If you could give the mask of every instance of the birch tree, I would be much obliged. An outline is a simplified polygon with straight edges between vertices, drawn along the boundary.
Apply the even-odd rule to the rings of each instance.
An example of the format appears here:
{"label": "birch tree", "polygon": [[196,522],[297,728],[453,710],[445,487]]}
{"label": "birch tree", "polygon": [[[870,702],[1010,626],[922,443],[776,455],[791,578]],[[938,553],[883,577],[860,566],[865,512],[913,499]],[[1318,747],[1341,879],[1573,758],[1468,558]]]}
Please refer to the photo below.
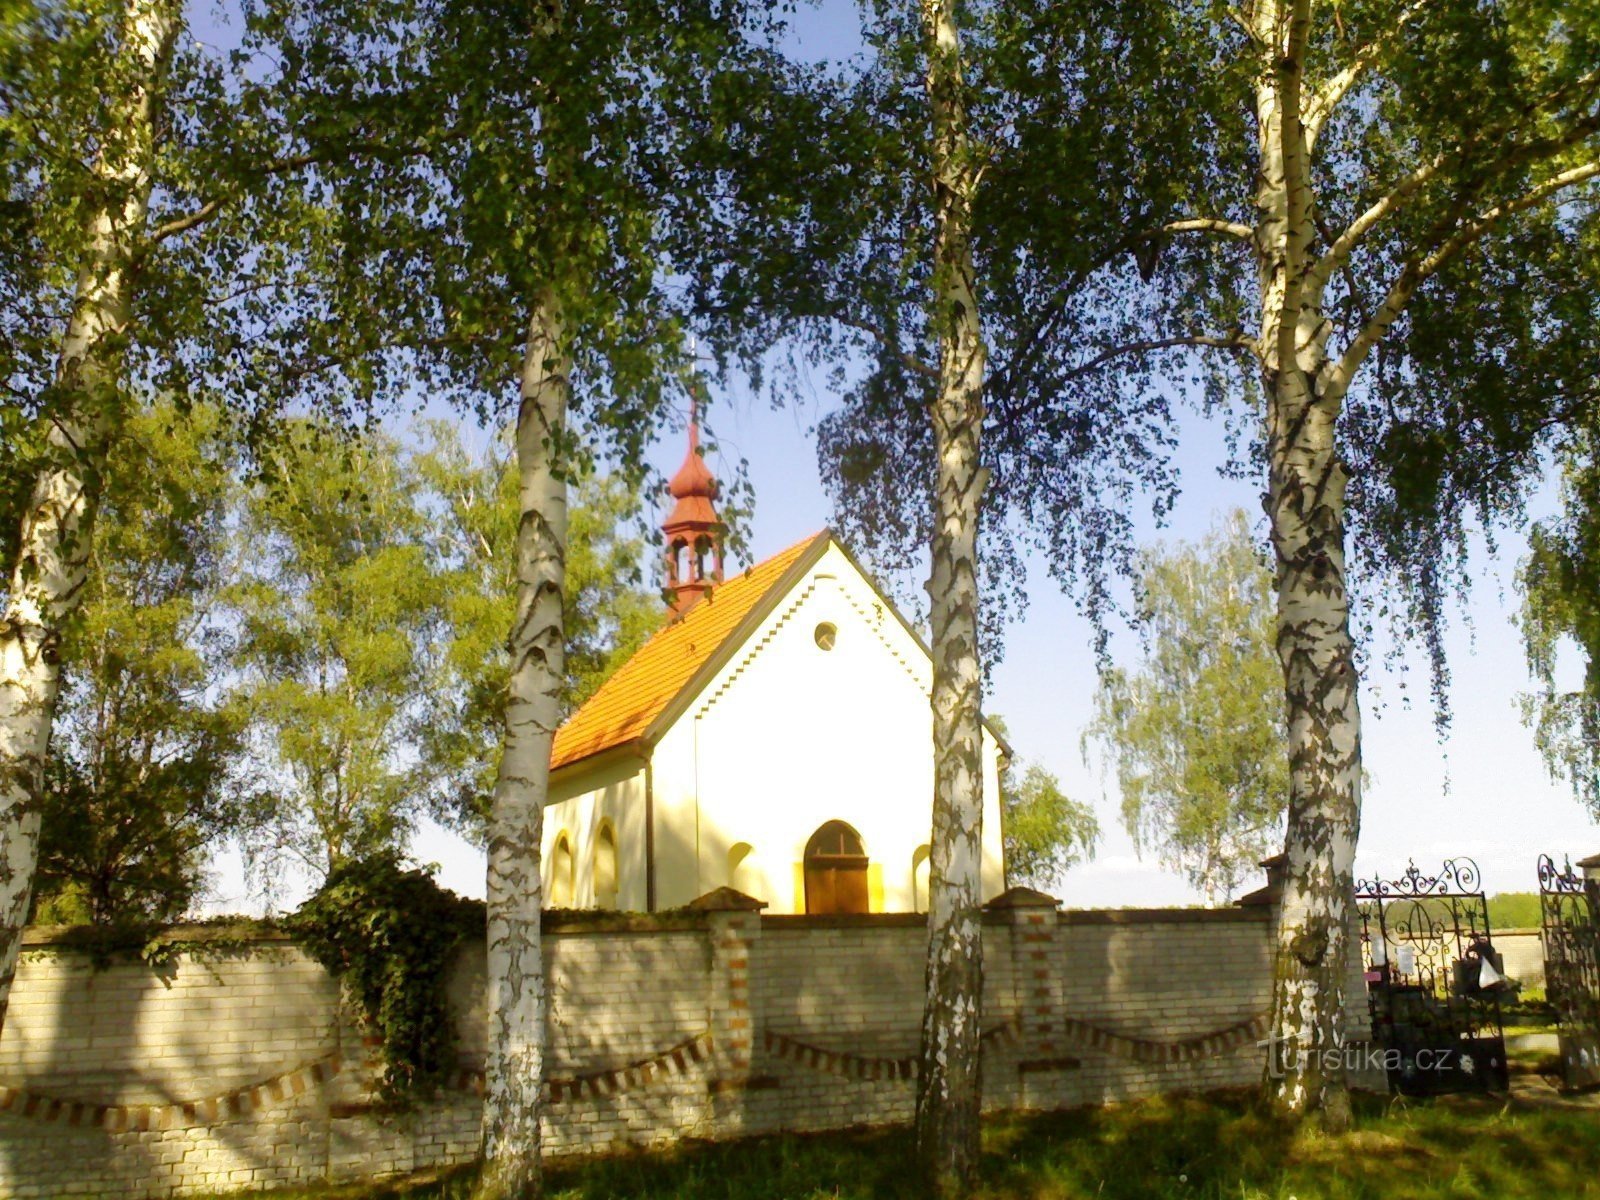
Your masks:
{"label": "birch tree", "polygon": [[[827,365],[842,397],[819,423],[821,465],[841,524],[878,567],[902,578],[931,558],[926,594],[935,668],[932,745],[935,767],[928,969],[917,1106],[917,1152],[932,1187],[948,1195],[968,1188],[978,1151],[982,966],[976,848],[980,836],[978,726],[984,665],[998,653],[1000,617],[1020,591],[1019,539],[1064,549],[1062,580],[1083,584],[1088,605],[1103,608],[1127,528],[1126,502],[1142,482],[1164,490],[1161,398],[1135,396],[1115,412],[1087,396],[1075,411],[1049,406],[1070,340],[1039,312],[1108,251],[1091,237],[1036,241],[1040,222],[1026,201],[1053,189],[1051,209],[1078,203],[1107,229],[1121,228],[1123,202],[1072,159],[1045,161],[1029,147],[1036,135],[1049,139],[1038,105],[1011,89],[1016,39],[1009,6],[930,4],[869,7],[862,30],[870,52],[861,68],[763,60],[740,87],[750,117],[696,146],[696,153],[725,164],[730,184],[714,215],[726,224],[731,255],[704,256],[689,267],[699,305],[743,336],[736,344],[761,367],[772,344],[784,345],[776,391],[810,365]],[[1121,94],[1157,70],[1146,60],[1132,75],[1106,70],[1092,84]],[[1039,439],[1057,439],[1063,456],[1046,465],[1029,449]],[[1110,151],[1111,170],[1132,169],[1128,154]]]}
{"label": "birch tree", "polygon": [[[1442,428],[1404,406],[1408,379],[1442,390],[1462,412],[1474,409],[1473,382],[1498,367],[1559,383],[1538,343],[1538,293],[1498,302],[1476,287],[1516,261],[1530,274],[1544,269],[1526,254],[1538,229],[1549,252],[1571,241],[1569,207],[1593,192],[1599,123],[1594,12],[1530,3],[1378,2],[1335,6],[1311,0],[1257,0],[1241,9],[1175,8],[1175,73],[1201,80],[1206,106],[1166,96],[1167,112],[1203,150],[1202,160],[1145,190],[1152,203],[1125,252],[1139,271],[1114,286],[1132,320],[1126,337],[1090,336],[1078,344],[1078,370],[1111,392],[1126,390],[1122,367],[1200,350],[1226,355],[1220,367],[1199,367],[1200,381],[1259,401],[1237,428],[1257,456],[1274,554],[1277,652],[1283,670],[1290,775],[1286,883],[1277,937],[1274,1021],[1281,1056],[1267,1087],[1284,1110],[1301,1114],[1321,1106],[1335,1128],[1349,1119],[1338,1049],[1350,939],[1349,899],[1361,803],[1359,660],[1352,631],[1351,522],[1376,509],[1383,494],[1422,483],[1403,474],[1391,443],[1431,445]],[[1066,11],[1044,22],[1027,36],[1043,46],[1074,20]],[[1219,81],[1250,102],[1215,104]],[[1057,85],[1049,65],[1036,76],[1041,91]],[[1103,272],[1111,287],[1119,267],[1109,260]],[[1492,360],[1481,348],[1498,336]]]}
{"label": "birch tree", "polygon": [[980,869],[982,856],[982,679],[979,649],[978,540],[982,499],[988,476],[981,452],[985,355],[970,240],[978,167],[968,138],[961,45],[954,0],[923,0],[921,7],[928,97],[933,129],[930,162],[933,192],[932,328],[938,339],[938,374],[930,407],[936,463],[934,534],[929,582],[931,639],[934,778],[930,853],[929,936],[915,1123],[918,1155],[937,1195],[963,1195],[970,1191],[979,1153],[981,1102],[980,1047],[983,976]]}
{"label": "birch tree", "polygon": [[[1523,720],[1535,730],[1535,742],[1552,777],[1567,783],[1576,798],[1593,814],[1600,815],[1600,606],[1596,575],[1600,533],[1596,503],[1600,500],[1600,473],[1584,436],[1562,471],[1562,515],[1539,523],[1531,531],[1530,552],[1518,575],[1524,595],[1520,622],[1529,669],[1540,690],[1523,698]],[[1565,689],[1558,684],[1560,657],[1575,651],[1583,663],[1579,686]]]}
{"label": "birch tree", "polygon": [[[69,56],[94,67],[105,117],[75,130],[95,148],[85,167],[91,184],[74,197],[70,211],[38,213],[39,220],[68,226],[58,243],[70,259],[54,266],[76,275],[65,328],[58,338],[45,397],[33,401],[48,417],[32,460],[26,500],[17,505],[18,532],[8,548],[4,609],[0,616],[0,1024],[4,1017],[38,858],[43,777],[51,726],[59,695],[62,627],[80,602],[88,569],[93,520],[108,450],[122,423],[126,403],[121,350],[131,317],[136,259],[146,224],[169,68],[181,10],[172,0],[132,0],[97,23],[110,48],[74,39]],[[48,37],[30,23],[4,29],[6,57],[14,62],[28,42]],[[8,326],[30,316],[14,294],[6,316]],[[26,363],[8,362],[12,387],[27,380]],[[23,183],[41,164],[26,161],[8,183]],[[48,106],[48,96],[24,93],[18,99]],[[65,14],[49,14],[64,25]]]}
{"label": "birch tree", "polygon": [[[60,640],[85,591],[95,510],[125,423],[143,395],[169,395],[188,403],[209,393],[258,445],[282,404],[295,397],[345,415],[381,390],[389,363],[371,358],[352,373],[307,331],[314,323],[319,285],[349,286],[329,248],[331,198],[300,190],[303,167],[358,152],[409,153],[410,146],[374,147],[354,113],[317,129],[301,154],[288,154],[268,96],[283,82],[276,58],[246,49],[225,56],[188,35],[182,5],[162,0],[101,0],[80,6],[33,0],[9,8],[0,30],[0,281],[0,457],[4,608],[0,620],[0,1021],[3,1015],[37,853],[40,781],[59,690]],[[369,306],[353,314],[367,329],[380,320]]]}
{"label": "birch tree", "polygon": [[[683,325],[673,293],[663,286],[669,249],[695,211],[694,187],[673,147],[736,52],[740,7],[644,0],[506,11],[464,0],[419,0],[399,6],[358,0],[312,4],[264,0],[252,10],[259,36],[284,49],[292,82],[283,102],[292,127],[311,131],[358,112],[382,141],[420,149],[348,172],[334,164],[318,176],[341,197],[337,255],[352,285],[317,319],[316,332],[335,356],[404,354],[407,368],[440,398],[496,420],[514,382],[517,467],[516,603],[511,626],[503,740],[488,825],[488,1043],[479,1194],[488,1198],[538,1195],[545,1010],[541,941],[540,837],[552,739],[563,711],[568,485],[602,452],[638,476],[645,447],[667,414],[682,360]],[[369,304],[384,308],[388,328],[342,319]]]}

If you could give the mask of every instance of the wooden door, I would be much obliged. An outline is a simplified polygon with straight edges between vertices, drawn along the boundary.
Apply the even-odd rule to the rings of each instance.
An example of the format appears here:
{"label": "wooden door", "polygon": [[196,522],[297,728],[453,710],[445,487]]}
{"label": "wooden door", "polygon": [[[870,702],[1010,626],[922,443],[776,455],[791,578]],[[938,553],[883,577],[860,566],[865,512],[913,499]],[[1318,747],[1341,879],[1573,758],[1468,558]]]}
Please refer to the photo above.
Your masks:
{"label": "wooden door", "polygon": [[806,846],[804,865],[806,912],[812,914],[865,913],[869,911],[868,863],[859,835],[848,825],[839,821],[830,821],[817,830]]}

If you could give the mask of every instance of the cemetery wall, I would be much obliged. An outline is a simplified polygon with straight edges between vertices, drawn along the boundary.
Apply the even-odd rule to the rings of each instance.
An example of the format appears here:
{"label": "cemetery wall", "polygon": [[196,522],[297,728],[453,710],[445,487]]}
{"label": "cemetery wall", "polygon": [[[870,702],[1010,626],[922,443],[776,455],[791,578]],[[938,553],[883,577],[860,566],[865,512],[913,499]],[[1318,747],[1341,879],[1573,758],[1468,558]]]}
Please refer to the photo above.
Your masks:
{"label": "cemetery wall", "polygon": [[[466,947],[451,968],[451,1009],[458,1028],[459,1067],[438,1097],[406,1113],[386,1110],[373,1088],[372,1047],[353,1023],[334,980],[285,937],[209,949],[202,938],[158,968],[136,961],[101,963],[47,931],[30,932],[0,1044],[0,1196],[157,1197],[386,1175],[470,1160],[476,1152],[483,1052],[483,946]],[[768,1132],[906,1121],[912,1115],[925,939],[923,916],[763,916],[726,889],[700,900],[701,910],[655,915],[552,913],[545,936],[549,981],[546,1147],[556,1155]],[[1048,1109],[1156,1093],[1258,1083],[1270,993],[1270,908],[1058,911],[1048,898],[1016,891],[985,913],[985,1107]],[[1352,1038],[1366,1037],[1364,1002],[1353,1006]]]}

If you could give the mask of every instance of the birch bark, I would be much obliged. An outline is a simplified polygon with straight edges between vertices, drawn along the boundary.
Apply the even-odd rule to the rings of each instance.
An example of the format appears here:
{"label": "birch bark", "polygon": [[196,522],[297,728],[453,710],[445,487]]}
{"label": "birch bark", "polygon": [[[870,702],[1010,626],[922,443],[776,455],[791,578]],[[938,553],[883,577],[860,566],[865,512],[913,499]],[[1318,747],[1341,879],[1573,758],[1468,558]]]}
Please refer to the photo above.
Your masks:
{"label": "birch bark", "polygon": [[100,151],[92,163],[75,300],[57,359],[47,452],[21,518],[17,557],[10,566],[5,606],[0,615],[0,1027],[4,1021],[37,864],[43,772],[59,691],[59,646],[65,622],[80,603],[87,575],[91,535],[103,472],[122,421],[122,351],[131,318],[134,258],[145,232],[163,84],[182,10],[176,0],[131,0],[122,13],[117,54],[105,100],[109,110]]}
{"label": "birch bark", "polygon": [[941,360],[931,414],[937,459],[935,527],[929,585],[933,664],[932,707],[935,769],[926,986],[916,1110],[916,1142],[920,1162],[935,1195],[952,1196],[969,1192],[979,1150],[981,1099],[980,1025],[983,971],[980,911],[982,796],[981,755],[981,684],[978,644],[977,544],[980,503],[987,476],[980,457],[985,351],[980,329],[969,240],[972,202],[977,180],[966,129],[960,42],[952,0],[922,0],[923,33],[928,49],[927,88],[933,116],[932,170],[936,221],[933,306]]}
{"label": "birch bark", "polygon": [[1345,390],[1326,349],[1330,328],[1323,311],[1323,280],[1313,268],[1315,219],[1303,82],[1310,17],[1310,0],[1257,4],[1255,32],[1263,51],[1256,86],[1259,171],[1255,238],[1262,309],[1259,345],[1267,410],[1268,490],[1266,500],[1277,574],[1277,648],[1284,675],[1290,784],[1286,839],[1287,869],[1276,936],[1272,1059],[1268,1071],[1269,1092],[1280,1108],[1298,1115],[1319,1107],[1333,1129],[1349,1124],[1349,1105],[1341,1056],[1343,988],[1349,951],[1348,921],[1361,802],[1361,757],[1357,670],[1350,627],[1346,564],[1346,474],[1339,451],[1337,424]]}
{"label": "birch bark", "polygon": [[542,1194],[540,1122],[544,1071],[545,985],[541,945],[541,840],[553,737],[560,722],[565,649],[563,600],[567,538],[567,483],[563,464],[569,395],[570,350],[561,305],[548,289],[537,303],[529,326],[516,434],[521,514],[517,540],[518,574],[517,609],[509,639],[511,667],[503,751],[489,824],[487,1005],[489,1028],[483,1121],[483,1170],[476,1194],[482,1200],[523,1200]]}

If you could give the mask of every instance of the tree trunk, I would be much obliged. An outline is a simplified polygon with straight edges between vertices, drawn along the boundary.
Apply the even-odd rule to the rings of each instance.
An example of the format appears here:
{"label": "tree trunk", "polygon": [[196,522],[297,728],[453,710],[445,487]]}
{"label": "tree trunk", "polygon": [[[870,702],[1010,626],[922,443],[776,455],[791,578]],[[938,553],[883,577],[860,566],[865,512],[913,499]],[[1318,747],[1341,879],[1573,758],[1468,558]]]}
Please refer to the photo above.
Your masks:
{"label": "tree trunk", "polygon": [[1312,270],[1316,231],[1304,78],[1310,23],[1309,0],[1262,1],[1253,13],[1262,54],[1256,85],[1258,164],[1256,251],[1261,276],[1263,388],[1267,401],[1268,493],[1266,499],[1277,573],[1277,647],[1284,674],[1290,789],[1285,849],[1288,860],[1275,948],[1273,1035],[1267,1078],[1269,1096],[1280,1110],[1298,1116],[1320,1107],[1333,1129],[1348,1124],[1349,1108],[1342,1059],[1342,990],[1349,950],[1349,912],[1360,805],[1360,740],[1356,666],[1349,622],[1345,535],[1346,484],[1336,436],[1343,395],[1326,352],[1330,325],[1322,311],[1323,289]]}
{"label": "tree trunk", "polygon": [[971,207],[976,179],[967,140],[960,47],[951,0],[923,0],[922,14],[928,53],[927,85],[933,116],[933,175],[936,225],[933,309],[940,350],[939,378],[931,412],[937,457],[936,512],[929,586],[933,667],[932,704],[935,775],[932,821],[928,956],[916,1112],[916,1143],[920,1164],[935,1195],[954,1196],[969,1192],[979,1154],[981,1098],[980,1028],[983,973],[980,914],[982,845],[981,676],[978,649],[977,539],[981,498],[987,475],[979,457],[985,353],[978,316],[969,238]]}
{"label": "tree trunk", "polygon": [[1278,575],[1278,649],[1284,672],[1291,788],[1285,849],[1288,859],[1276,945],[1274,1020],[1278,1066],[1271,1081],[1273,1098],[1281,1110],[1298,1115],[1321,1106],[1326,1124],[1338,1130],[1348,1123],[1349,1109],[1341,1052],[1343,992],[1350,946],[1348,932],[1361,799],[1360,727],[1354,647],[1350,631],[1345,548],[1345,473],[1337,456],[1333,414],[1292,394],[1305,389],[1280,385],[1271,419],[1269,509]]}
{"label": "tree trunk", "polygon": [[5,606],[0,615],[0,1028],[4,1020],[38,859],[43,772],[59,691],[60,642],[64,624],[79,605],[86,580],[93,523],[107,458],[122,423],[121,350],[131,314],[133,259],[146,222],[160,93],[182,9],[174,0],[131,0],[123,14],[117,63],[109,78],[126,89],[105,97],[110,109],[102,149],[94,162],[74,305],[57,360],[45,457],[21,518],[17,557],[10,567]]}
{"label": "tree trunk", "polygon": [[565,646],[563,601],[567,539],[566,429],[570,360],[560,302],[547,290],[531,318],[522,377],[517,432],[521,516],[517,540],[518,576],[517,612],[509,638],[510,682],[502,757],[489,821],[487,1006],[489,1022],[483,1124],[483,1169],[476,1195],[482,1200],[523,1200],[541,1195],[541,1097],[544,1072],[545,986],[541,947],[541,840],[553,737],[560,722]]}

